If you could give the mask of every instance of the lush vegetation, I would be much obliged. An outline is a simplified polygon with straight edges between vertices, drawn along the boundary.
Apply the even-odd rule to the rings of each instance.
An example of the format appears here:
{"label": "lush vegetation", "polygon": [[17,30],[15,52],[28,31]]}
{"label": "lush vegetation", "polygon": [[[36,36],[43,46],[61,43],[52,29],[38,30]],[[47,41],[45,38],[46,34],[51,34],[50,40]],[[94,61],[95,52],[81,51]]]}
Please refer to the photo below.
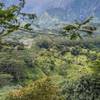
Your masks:
{"label": "lush vegetation", "polygon": [[[31,27],[33,20],[36,16],[33,14],[28,14],[22,13],[20,12],[25,3],[24,0],[20,0],[20,1],[19,5],[15,6],[8,7],[7,9],[3,9],[6,7],[1,2],[0,5],[0,100],[100,100],[100,41],[99,36],[95,37],[95,39],[88,37],[89,38],[85,37],[88,35],[92,35],[97,28],[96,27],[89,24],[89,23],[92,18],[93,17],[90,17],[84,21],[75,23],[76,24],[65,25],[61,32],[60,33],[56,35],[57,34],[42,34],[40,35],[37,31],[37,35],[33,38],[33,37],[32,33],[30,36],[30,34],[24,35],[24,31],[31,32],[31,33],[35,30],[31,29]],[[27,23],[23,26],[21,26],[21,22],[17,18],[17,16],[21,16],[30,20],[30,23]],[[13,35],[17,36],[17,34],[11,33],[16,31],[20,31],[21,34],[13,39],[13,37],[8,37]],[[25,45],[26,39],[28,44],[29,45]],[[12,39],[13,40],[9,41],[7,39]],[[19,41],[23,40],[23,42]]]}
{"label": "lush vegetation", "polygon": [[3,87],[6,85],[10,86],[14,86],[15,84],[15,88],[14,91],[7,94],[6,95],[8,100],[36,100],[37,97],[37,100],[55,100],[53,99],[62,100],[78,100],[76,99],[83,100],[90,100],[94,98],[95,100],[99,100],[100,96],[99,94],[100,88],[99,89],[100,83],[99,79],[100,77],[100,56],[99,49],[95,47],[95,43],[92,42],[92,45],[90,41],[86,42],[86,46],[84,42],[79,43],[74,41],[67,41],[60,38],[62,37],[53,37],[51,38],[55,41],[52,41],[50,37],[43,35],[42,36],[38,36],[33,39],[33,44],[31,48],[24,47],[23,50],[9,49],[5,49],[1,50],[0,55],[0,86]]}

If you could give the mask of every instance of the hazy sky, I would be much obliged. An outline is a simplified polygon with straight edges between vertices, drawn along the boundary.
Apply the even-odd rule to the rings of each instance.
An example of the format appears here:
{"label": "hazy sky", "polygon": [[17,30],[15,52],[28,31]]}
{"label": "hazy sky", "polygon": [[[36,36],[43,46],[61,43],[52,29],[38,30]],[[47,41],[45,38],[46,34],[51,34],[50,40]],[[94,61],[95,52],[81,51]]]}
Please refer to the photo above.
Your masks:
{"label": "hazy sky", "polygon": [[35,12],[39,14],[40,13],[44,12],[45,10],[53,7],[54,8],[60,7],[63,8],[66,6],[68,6],[66,5],[73,1],[74,0],[26,0],[26,4],[24,10],[24,11]]}
{"label": "hazy sky", "polygon": [[[26,0],[25,9],[24,7],[23,11],[32,12],[34,12],[39,14],[45,11],[45,10],[53,7],[54,8],[60,7],[63,8],[69,4],[69,3],[73,1],[74,0]],[[5,2],[7,4],[11,4],[16,3],[20,0],[0,0],[1,1]]]}
{"label": "hazy sky", "polygon": [[[99,15],[100,13],[99,14],[100,8],[100,0],[26,0],[26,3],[24,9],[22,11],[30,13],[31,12],[33,13],[40,14],[46,11],[47,9],[52,8],[59,8],[66,9],[66,10],[70,8],[71,12],[73,11],[73,12],[77,14],[78,13],[82,12],[83,15],[85,11],[86,12],[87,12],[86,14],[93,11],[97,12]],[[19,0],[0,0],[1,1],[5,2],[7,5],[13,3],[11,4],[15,3],[18,3]],[[69,7],[70,6],[72,7]]]}

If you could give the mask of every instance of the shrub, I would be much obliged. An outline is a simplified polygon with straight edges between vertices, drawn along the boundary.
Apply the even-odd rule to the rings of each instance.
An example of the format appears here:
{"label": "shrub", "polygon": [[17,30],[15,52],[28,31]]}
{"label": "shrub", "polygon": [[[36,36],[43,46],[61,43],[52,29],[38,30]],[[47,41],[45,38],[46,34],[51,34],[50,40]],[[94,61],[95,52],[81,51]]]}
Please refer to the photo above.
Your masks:
{"label": "shrub", "polygon": [[51,39],[51,38],[44,36],[40,36],[42,37],[37,40],[36,41],[36,46],[40,48],[48,49],[52,47],[53,45],[52,46],[53,42]]}
{"label": "shrub", "polygon": [[12,75],[8,74],[0,74],[0,86],[3,86],[8,84],[12,81],[13,77]]}
{"label": "shrub", "polygon": [[78,48],[72,48],[71,53],[72,55],[77,56],[81,53],[80,52]]}
{"label": "shrub", "polygon": [[47,79],[42,79],[38,81],[34,82],[34,84],[32,85],[30,85],[21,89],[22,90],[18,90],[14,92],[9,93],[8,99],[6,100],[61,100],[60,96],[59,95],[58,87],[54,84],[52,82],[50,78],[45,78]]}
{"label": "shrub", "polygon": [[94,72],[96,75],[100,75],[100,60],[99,59],[97,60],[92,62],[92,63],[91,67]]}
{"label": "shrub", "polygon": [[10,60],[2,60],[0,63],[0,72],[11,74],[13,76],[14,80],[19,81],[24,79],[25,77],[26,79],[26,73],[27,75],[26,70],[24,63],[22,61],[13,59],[8,59]]}
{"label": "shrub", "polygon": [[87,76],[83,76],[78,80],[74,82],[72,82],[68,81],[64,83],[66,85],[63,85],[63,89],[62,94],[64,95],[65,99],[66,100],[99,100],[100,98],[100,78],[98,77],[99,78],[95,77],[91,76],[92,75],[89,76],[85,75]]}

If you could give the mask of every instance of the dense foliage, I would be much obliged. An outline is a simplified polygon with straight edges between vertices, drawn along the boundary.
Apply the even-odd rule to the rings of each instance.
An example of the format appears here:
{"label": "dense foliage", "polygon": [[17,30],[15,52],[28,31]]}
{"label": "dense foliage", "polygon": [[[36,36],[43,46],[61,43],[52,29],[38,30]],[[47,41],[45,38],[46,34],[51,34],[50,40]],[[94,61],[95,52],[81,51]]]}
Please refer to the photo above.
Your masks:
{"label": "dense foliage", "polygon": [[34,82],[34,84],[30,85],[27,87],[20,89],[22,90],[17,90],[16,92],[8,94],[10,95],[10,97],[9,95],[8,100],[61,100],[60,96],[59,95],[59,91],[58,87],[54,84],[53,83],[50,78],[45,78],[47,79],[44,79]]}
{"label": "dense foliage", "polygon": [[[100,73],[99,75],[100,66],[99,68],[100,56],[100,52],[99,54],[98,49],[93,46],[91,50],[90,46],[91,48],[91,42],[87,42],[88,46],[85,47],[84,42],[83,42],[79,45],[77,40],[76,44],[75,41],[67,41],[57,37],[53,37],[51,38],[55,40],[51,42],[49,37],[44,35],[40,36],[37,36],[37,37],[33,39],[33,43],[31,48],[27,48],[27,47],[22,50],[18,50],[14,49],[10,51],[9,50],[3,51],[1,49],[0,56],[0,67],[1,77],[6,77],[0,80],[5,82],[5,84],[1,84],[1,86],[7,85],[7,84],[11,85],[18,84],[22,87],[18,87],[18,90],[16,90],[12,92],[11,91],[8,97],[7,95],[7,99],[10,98],[9,100],[35,100],[36,97],[37,99],[38,100],[50,98],[47,100],[51,100],[53,99],[48,96],[54,95],[55,98],[59,98],[56,100],[61,100],[59,99],[66,100],[77,100],[77,99],[81,100],[86,99],[84,100],[93,99],[98,100],[100,97],[100,93],[99,95],[100,87],[99,89],[100,83],[99,79]],[[43,87],[50,86],[48,88],[52,89],[52,87],[47,81],[48,77],[50,77],[50,84],[52,83],[54,87],[53,86],[53,90],[48,91]],[[94,43],[92,41],[92,45],[96,45]],[[45,44],[44,46],[44,41],[47,44],[46,46]],[[39,81],[39,87],[37,87],[38,83]],[[48,44],[49,46],[47,49],[47,46]],[[45,85],[40,85],[43,83]],[[45,95],[49,95],[47,96],[45,98]],[[49,44],[52,44],[51,47]],[[50,92],[50,91],[54,91],[55,92]],[[54,93],[58,92],[57,93],[57,94]],[[46,37],[45,41],[44,40]],[[10,75],[5,75],[8,74]],[[31,85],[34,84],[36,85]]]}
{"label": "dense foliage", "polygon": [[[94,40],[86,37],[88,35],[90,35],[94,33],[97,29],[96,27],[90,24],[92,17],[90,17],[84,21],[80,22],[75,22],[74,24],[66,25],[64,26],[59,34],[41,34],[35,33],[39,35],[36,35],[33,39],[33,35],[27,34],[25,37],[24,31],[30,32],[33,33],[34,31],[31,27],[33,21],[36,16],[35,14],[30,14],[22,13],[21,10],[24,6],[25,2],[25,0],[19,0],[19,4],[15,6],[16,5],[14,5],[7,7],[2,3],[0,3],[0,100],[99,100],[100,98],[100,43],[100,39],[95,38],[97,39]],[[18,38],[7,37],[9,36],[7,35],[12,36],[10,33],[15,32],[15,31],[19,31],[21,33]],[[22,21],[26,22],[25,25],[21,25]],[[13,34],[17,37],[17,33]],[[6,90],[9,89],[10,87],[10,90]],[[19,18],[22,17],[22,19]],[[68,39],[70,38],[71,40]],[[72,40],[75,39],[77,40]]]}

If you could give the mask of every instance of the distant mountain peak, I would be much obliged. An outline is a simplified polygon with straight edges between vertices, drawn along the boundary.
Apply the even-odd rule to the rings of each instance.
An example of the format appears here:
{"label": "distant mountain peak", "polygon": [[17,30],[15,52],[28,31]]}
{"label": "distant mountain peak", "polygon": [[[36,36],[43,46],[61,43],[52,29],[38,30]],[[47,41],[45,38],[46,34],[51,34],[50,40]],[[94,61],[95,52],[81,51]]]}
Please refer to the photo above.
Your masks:
{"label": "distant mountain peak", "polygon": [[54,25],[60,23],[61,19],[60,21],[57,17],[53,16],[51,16],[48,12],[44,12],[41,16],[39,16],[36,23],[41,27],[44,28],[50,28],[56,26]]}

